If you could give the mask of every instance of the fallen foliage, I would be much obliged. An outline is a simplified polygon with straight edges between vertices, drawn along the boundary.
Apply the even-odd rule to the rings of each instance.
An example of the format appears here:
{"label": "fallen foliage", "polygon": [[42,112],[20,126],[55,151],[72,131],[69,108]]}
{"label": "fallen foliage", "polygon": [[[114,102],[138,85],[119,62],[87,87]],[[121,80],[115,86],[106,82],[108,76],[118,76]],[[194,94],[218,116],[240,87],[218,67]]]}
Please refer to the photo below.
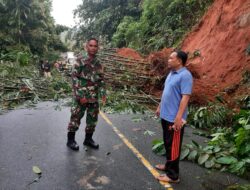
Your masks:
{"label": "fallen foliage", "polygon": [[27,105],[31,105],[40,101],[51,100],[57,100],[61,98],[67,97],[71,92],[71,88],[70,83],[64,75],[56,71],[53,71],[52,78],[47,79],[42,76],[40,76],[39,71],[34,65],[30,65],[22,67],[16,63],[10,62],[4,62],[0,64],[0,110],[14,109],[20,105],[26,103]]}

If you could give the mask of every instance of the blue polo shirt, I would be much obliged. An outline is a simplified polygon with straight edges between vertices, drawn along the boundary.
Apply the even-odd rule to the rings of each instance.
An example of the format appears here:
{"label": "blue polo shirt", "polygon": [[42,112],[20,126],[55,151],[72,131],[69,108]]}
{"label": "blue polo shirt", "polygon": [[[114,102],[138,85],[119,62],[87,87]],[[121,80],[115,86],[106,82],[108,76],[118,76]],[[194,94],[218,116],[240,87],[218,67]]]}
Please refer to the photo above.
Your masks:
{"label": "blue polo shirt", "polygon": [[[182,95],[191,95],[192,92],[193,80],[191,73],[185,68],[187,67],[182,67],[182,68],[176,71],[170,71],[170,72],[165,81],[164,89],[161,100],[160,111],[160,117],[165,120],[170,122],[174,122],[176,116],[179,109],[181,98],[182,100]],[[187,107],[182,118],[186,120],[187,116]]]}

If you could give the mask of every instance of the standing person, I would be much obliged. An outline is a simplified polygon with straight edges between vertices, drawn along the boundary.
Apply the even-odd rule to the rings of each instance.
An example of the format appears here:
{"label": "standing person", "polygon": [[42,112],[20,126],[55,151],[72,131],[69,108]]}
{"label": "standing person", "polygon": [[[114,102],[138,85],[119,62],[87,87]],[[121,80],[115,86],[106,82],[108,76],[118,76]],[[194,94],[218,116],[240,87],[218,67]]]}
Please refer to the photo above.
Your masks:
{"label": "standing person", "polygon": [[92,38],[87,41],[86,49],[87,47],[87,52],[86,56],[80,56],[77,58],[77,62],[74,66],[72,74],[73,84],[73,93],[74,91],[73,100],[73,105],[71,109],[71,116],[70,121],[68,127],[68,137],[67,146],[73,150],[79,150],[79,146],[75,140],[75,134],[79,127],[81,122],[81,120],[85,113],[86,110],[87,114],[86,119],[85,135],[85,139],[83,144],[92,148],[97,149],[99,148],[99,144],[95,143],[92,137],[98,120],[99,106],[98,100],[100,96],[102,99],[102,103],[105,104],[106,100],[105,84],[103,78],[103,69],[98,58],[96,54],[98,51],[98,39]]}
{"label": "standing person", "polygon": [[57,70],[58,72],[59,70],[59,62],[57,60],[54,62],[54,66]]}
{"label": "standing person", "polygon": [[44,65],[44,74],[46,78],[50,78],[51,76],[51,66],[48,60],[47,59]]}
{"label": "standing person", "polygon": [[39,70],[40,76],[44,76],[44,66],[45,64],[43,60],[40,60],[39,63]]}
{"label": "standing person", "polygon": [[63,64],[61,60],[59,63],[59,71],[62,72],[63,70]]}
{"label": "standing person", "polygon": [[168,66],[171,70],[165,81],[165,85],[161,99],[161,102],[158,107],[156,111],[156,115],[160,116],[163,133],[164,146],[166,151],[166,163],[156,165],[157,170],[165,171],[165,173],[157,177],[158,180],[167,182],[172,183],[177,183],[180,181],[179,176],[179,161],[184,130],[185,125],[185,121],[187,117],[187,110],[188,104],[192,90],[193,80],[191,73],[187,70],[185,66],[187,59],[187,54],[182,51],[174,51],[170,56],[168,62]]}

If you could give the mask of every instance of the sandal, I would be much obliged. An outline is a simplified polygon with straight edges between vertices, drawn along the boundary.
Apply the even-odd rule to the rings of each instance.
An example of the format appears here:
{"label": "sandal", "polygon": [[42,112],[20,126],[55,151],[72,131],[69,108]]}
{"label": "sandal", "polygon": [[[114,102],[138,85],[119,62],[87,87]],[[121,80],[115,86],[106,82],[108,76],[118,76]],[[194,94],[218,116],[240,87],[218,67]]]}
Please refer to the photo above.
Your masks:
{"label": "sandal", "polygon": [[156,169],[161,171],[165,171],[165,169],[166,169],[164,164],[159,164],[155,165],[155,167]]}
{"label": "sandal", "polygon": [[170,178],[165,174],[162,174],[157,177],[155,178],[158,180],[163,182],[174,183],[179,183],[180,181],[180,179],[173,180]]}

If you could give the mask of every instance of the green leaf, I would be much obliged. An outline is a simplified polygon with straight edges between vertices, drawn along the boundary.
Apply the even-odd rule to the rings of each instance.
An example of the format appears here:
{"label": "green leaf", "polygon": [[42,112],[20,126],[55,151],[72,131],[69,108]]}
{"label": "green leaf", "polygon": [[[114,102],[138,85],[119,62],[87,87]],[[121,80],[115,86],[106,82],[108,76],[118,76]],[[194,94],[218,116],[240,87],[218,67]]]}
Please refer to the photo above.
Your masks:
{"label": "green leaf", "polygon": [[148,135],[151,136],[155,135],[155,132],[148,130],[147,129],[144,133],[144,135]]}
{"label": "green leaf", "polygon": [[207,161],[209,157],[209,154],[203,154],[199,156],[198,160],[198,164],[201,165]]}
{"label": "green leaf", "polygon": [[245,162],[249,164],[250,164],[250,158],[246,159],[245,158]]}
{"label": "green leaf", "polygon": [[215,147],[211,146],[207,146],[203,148],[204,153],[205,152],[209,150],[211,150]]}
{"label": "green leaf", "polygon": [[217,133],[210,135],[215,138],[211,139],[211,141],[215,141],[219,139],[219,137],[224,135],[224,133]]}
{"label": "green leaf", "polygon": [[198,149],[200,146],[196,141],[192,140],[192,142]]}
{"label": "green leaf", "polygon": [[216,169],[220,169],[222,165],[221,164],[215,163],[214,166]]}
{"label": "green leaf", "polygon": [[163,148],[158,152],[155,154],[162,156],[166,154],[165,148]]}
{"label": "green leaf", "polygon": [[164,144],[163,140],[161,140],[157,139],[153,141],[152,144],[153,144],[152,151],[154,152],[158,155],[163,155],[167,152],[165,152]]}
{"label": "green leaf", "polygon": [[201,118],[203,116],[203,112],[201,112],[203,111],[199,112],[199,117]]}
{"label": "green leaf", "polygon": [[207,150],[206,153],[208,154],[212,154],[214,152],[211,150]]}
{"label": "green leaf", "polygon": [[243,127],[247,130],[250,130],[250,125],[246,125]]}
{"label": "green leaf", "polygon": [[164,143],[162,142],[159,143],[154,145],[152,148],[153,151],[161,147],[163,148]]}
{"label": "green leaf", "polygon": [[157,139],[156,139],[152,141],[152,144],[155,145],[161,143],[163,143],[163,140]]}
{"label": "green leaf", "polygon": [[246,125],[248,121],[249,120],[247,120],[244,118],[240,118],[238,121],[238,123],[242,125]]}
{"label": "green leaf", "polygon": [[244,167],[246,163],[244,161],[240,161],[240,162],[232,164],[230,167],[230,171],[234,173],[234,172],[238,172]]}
{"label": "green leaf", "polygon": [[213,150],[214,153],[216,153],[220,151],[222,149],[218,146],[215,146]]}
{"label": "green leaf", "polygon": [[194,161],[195,160],[198,153],[197,150],[193,150],[193,152],[192,150],[188,157],[188,160],[190,160]]}
{"label": "green leaf", "polygon": [[226,157],[221,157],[216,160],[216,162],[221,164],[225,164],[229,165],[230,164],[238,162],[237,161],[237,159],[231,156],[224,156]]}
{"label": "green leaf", "polygon": [[39,175],[42,173],[42,172],[38,166],[33,166],[32,171],[33,169],[33,172]]}
{"label": "green leaf", "polygon": [[185,144],[184,146],[188,148],[193,149],[194,148],[193,144]]}
{"label": "green leaf", "polygon": [[190,150],[188,148],[184,149],[182,152],[181,150],[180,160],[183,160],[186,156],[187,158],[188,153],[189,155]]}
{"label": "green leaf", "polygon": [[208,168],[212,168],[215,164],[213,160],[209,160],[205,162],[205,167]]}

